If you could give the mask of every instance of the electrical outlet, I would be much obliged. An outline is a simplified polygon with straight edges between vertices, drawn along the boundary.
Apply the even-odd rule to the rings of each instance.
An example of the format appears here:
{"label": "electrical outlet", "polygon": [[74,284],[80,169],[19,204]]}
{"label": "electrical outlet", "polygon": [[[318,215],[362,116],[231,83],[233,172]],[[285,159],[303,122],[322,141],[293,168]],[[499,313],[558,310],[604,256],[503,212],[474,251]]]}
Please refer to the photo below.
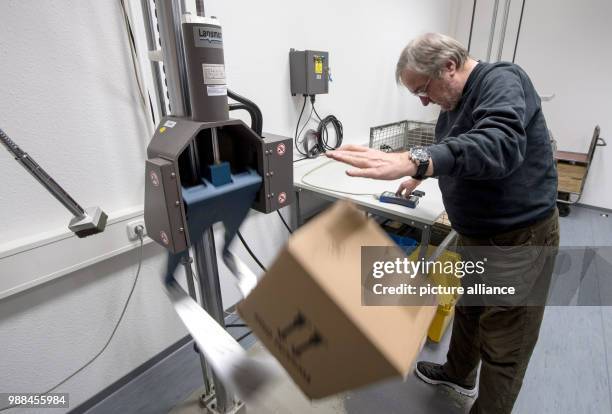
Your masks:
{"label": "electrical outlet", "polygon": [[129,222],[127,225],[127,229],[128,239],[132,241],[138,240],[139,239],[137,234],[135,230],[137,226],[141,225],[144,229],[143,237],[147,235],[146,227],[145,224],[144,219],[140,219]]}

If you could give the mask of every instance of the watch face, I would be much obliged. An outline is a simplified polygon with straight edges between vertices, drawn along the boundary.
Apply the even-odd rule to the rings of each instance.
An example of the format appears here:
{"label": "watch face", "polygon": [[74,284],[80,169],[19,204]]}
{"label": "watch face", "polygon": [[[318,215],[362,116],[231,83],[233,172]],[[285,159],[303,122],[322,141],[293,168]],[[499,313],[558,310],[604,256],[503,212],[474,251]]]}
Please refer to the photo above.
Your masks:
{"label": "watch face", "polygon": [[412,157],[416,160],[423,162],[429,160],[430,156],[429,152],[426,148],[422,147],[415,147],[411,149],[411,151]]}

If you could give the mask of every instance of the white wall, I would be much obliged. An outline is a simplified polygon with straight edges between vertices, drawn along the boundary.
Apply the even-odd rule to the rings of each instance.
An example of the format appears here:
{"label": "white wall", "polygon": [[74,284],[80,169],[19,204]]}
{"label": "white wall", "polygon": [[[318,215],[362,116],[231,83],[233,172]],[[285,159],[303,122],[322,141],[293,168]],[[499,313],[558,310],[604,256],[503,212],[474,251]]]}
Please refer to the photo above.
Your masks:
{"label": "white wall", "polygon": [[610,43],[612,28],[610,21],[612,14],[612,2],[605,0],[565,1],[542,0],[527,2],[517,53],[516,62],[526,69],[540,92],[546,94],[556,93],[554,100],[543,104],[548,124],[558,142],[558,148],[563,150],[587,152],[595,124],[601,125],[602,135],[611,146],[597,148],[581,202],[585,204],[612,209],[612,192],[606,190],[610,188],[612,176],[612,82],[609,69],[612,65],[612,50]]}
{"label": "white wall", "polygon": [[[608,69],[612,64],[612,50],[609,46],[609,41],[612,37],[612,27],[608,21],[612,11],[612,3],[607,0],[567,1],[539,0],[526,1],[515,61],[526,70],[541,96],[555,94],[554,100],[543,103],[543,109],[549,126],[561,150],[584,152],[588,149],[594,126],[600,124],[603,137],[610,137],[612,129],[612,105],[609,98],[612,94],[612,85]],[[612,210],[612,193],[602,190],[610,186],[609,182],[612,177],[612,147],[599,147],[596,152],[587,180],[581,203]],[[473,56],[485,60],[492,18],[494,2],[477,2],[471,50]],[[503,46],[501,60],[512,61],[522,1],[511,0],[505,39]],[[473,0],[460,0],[453,32],[456,37],[467,45]],[[500,1],[497,22],[490,61],[496,61],[501,37],[501,23],[505,1]]]}
{"label": "white wall", "polygon": [[[143,191],[142,163],[149,134],[138,102],[118,1],[83,2],[79,1],[11,1],[2,1],[0,7],[3,23],[0,28],[0,90],[1,128],[10,136],[84,206],[101,205],[106,212],[141,204]],[[0,226],[4,240],[16,239],[67,225],[71,215],[43,189],[3,148],[0,152],[0,167],[3,179],[0,201]]]}
{"label": "white wall", "polygon": [[[149,128],[140,106],[118,1],[76,1],[6,0],[0,3],[0,98],[0,126],[84,206],[100,205],[108,214],[143,203],[143,167]],[[334,80],[328,96],[318,97],[319,114],[334,113],[344,123],[346,142],[366,142],[370,126],[401,119],[432,119],[436,111],[423,107],[394,85],[394,64],[401,49],[413,35],[426,31],[448,32],[451,0],[363,2],[314,0],[305,7],[301,3],[282,1],[207,1],[207,14],[219,16],[224,28],[227,71],[231,88],[257,102],[264,113],[264,130],[292,136],[301,101],[289,95],[288,48],[329,50]],[[0,391],[44,391],[87,361],[105,343],[132,284],[138,253],[133,251],[0,301]],[[166,299],[159,278],[165,261],[162,249],[153,244],[145,248],[145,264],[126,317],[113,342],[98,361],[57,390],[71,393],[71,406],[79,404],[186,334]],[[15,241],[66,227],[70,215],[4,151],[0,149],[0,229],[2,240]],[[287,234],[277,216],[255,215],[243,226],[244,235],[264,262],[270,263]],[[223,291],[228,306],[238,298],[221,265]],[[140,25],[136,29],[139,45],[144,44]],[[132,0],[131,8],[137,8],[140,1]],[[234,247],[245,258],[242,248]]]}
{"label": "white wall", "polygon": [[369,127],[403,119],[428,120],[437,117],[437,108],[424,108],[404,90],[396,86],[394,77],[396,60],[401,50],[412,37],[427,31],[447,32],[450,21],[450,1],[419,1],[391,0],[375,2],[367,1],[335,1],[315,0],[303,3],[293,1],[273,0],[259,1],[211,0],[206,2],[206,14],[216,16],[220,19],[224,32],[225,57],[229,87],[257,102],[264,115],[264,131],[293,136],[303,97],[292,97],[289,92],[289,49],[329,50],[332,79],[329,95],[317,95],[317,109],[320,115],[331,113],[337,116],[345,126],[345,142],[360,143],[369,141]]}

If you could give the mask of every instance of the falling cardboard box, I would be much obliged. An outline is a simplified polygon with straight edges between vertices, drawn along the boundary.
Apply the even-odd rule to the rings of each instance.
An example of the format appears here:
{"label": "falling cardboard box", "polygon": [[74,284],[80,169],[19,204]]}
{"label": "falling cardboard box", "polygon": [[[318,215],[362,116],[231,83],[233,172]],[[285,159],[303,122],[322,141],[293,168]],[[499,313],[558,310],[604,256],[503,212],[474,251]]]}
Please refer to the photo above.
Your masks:
{"label": "falling cardboard box", "polygon": [[394,246],[392,242],[374,221],[366,218],[363,213],[347,202],[339,202],[296,231],[257,286],[238,306],[238,312],[265,346],[280,362],[305,394],[312,399],[321,398],[369,384],[393,376],[407,376],[421,348],[430,323],[435,313],[435,298],[427,298],[428,306],[361,306],[361,246]]}

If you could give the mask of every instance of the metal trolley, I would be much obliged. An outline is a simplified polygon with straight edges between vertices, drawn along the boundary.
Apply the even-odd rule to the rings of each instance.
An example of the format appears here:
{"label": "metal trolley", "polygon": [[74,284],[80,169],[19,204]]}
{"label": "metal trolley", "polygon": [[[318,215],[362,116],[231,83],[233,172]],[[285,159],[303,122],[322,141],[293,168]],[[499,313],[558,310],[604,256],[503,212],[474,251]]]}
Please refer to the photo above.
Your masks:
{"label": "metal trolley", "polygon": [[558,201],[559,214],[566,217],[570,212],[570,205],[578,203],[581,197],[594,154],[596,148],[600,146],[607,146],[606,141],[600,137],[600,127],[596,125],[587,153],[584,153],[555,150],[555,158],[557,165],[559,181],[558,186]]}

